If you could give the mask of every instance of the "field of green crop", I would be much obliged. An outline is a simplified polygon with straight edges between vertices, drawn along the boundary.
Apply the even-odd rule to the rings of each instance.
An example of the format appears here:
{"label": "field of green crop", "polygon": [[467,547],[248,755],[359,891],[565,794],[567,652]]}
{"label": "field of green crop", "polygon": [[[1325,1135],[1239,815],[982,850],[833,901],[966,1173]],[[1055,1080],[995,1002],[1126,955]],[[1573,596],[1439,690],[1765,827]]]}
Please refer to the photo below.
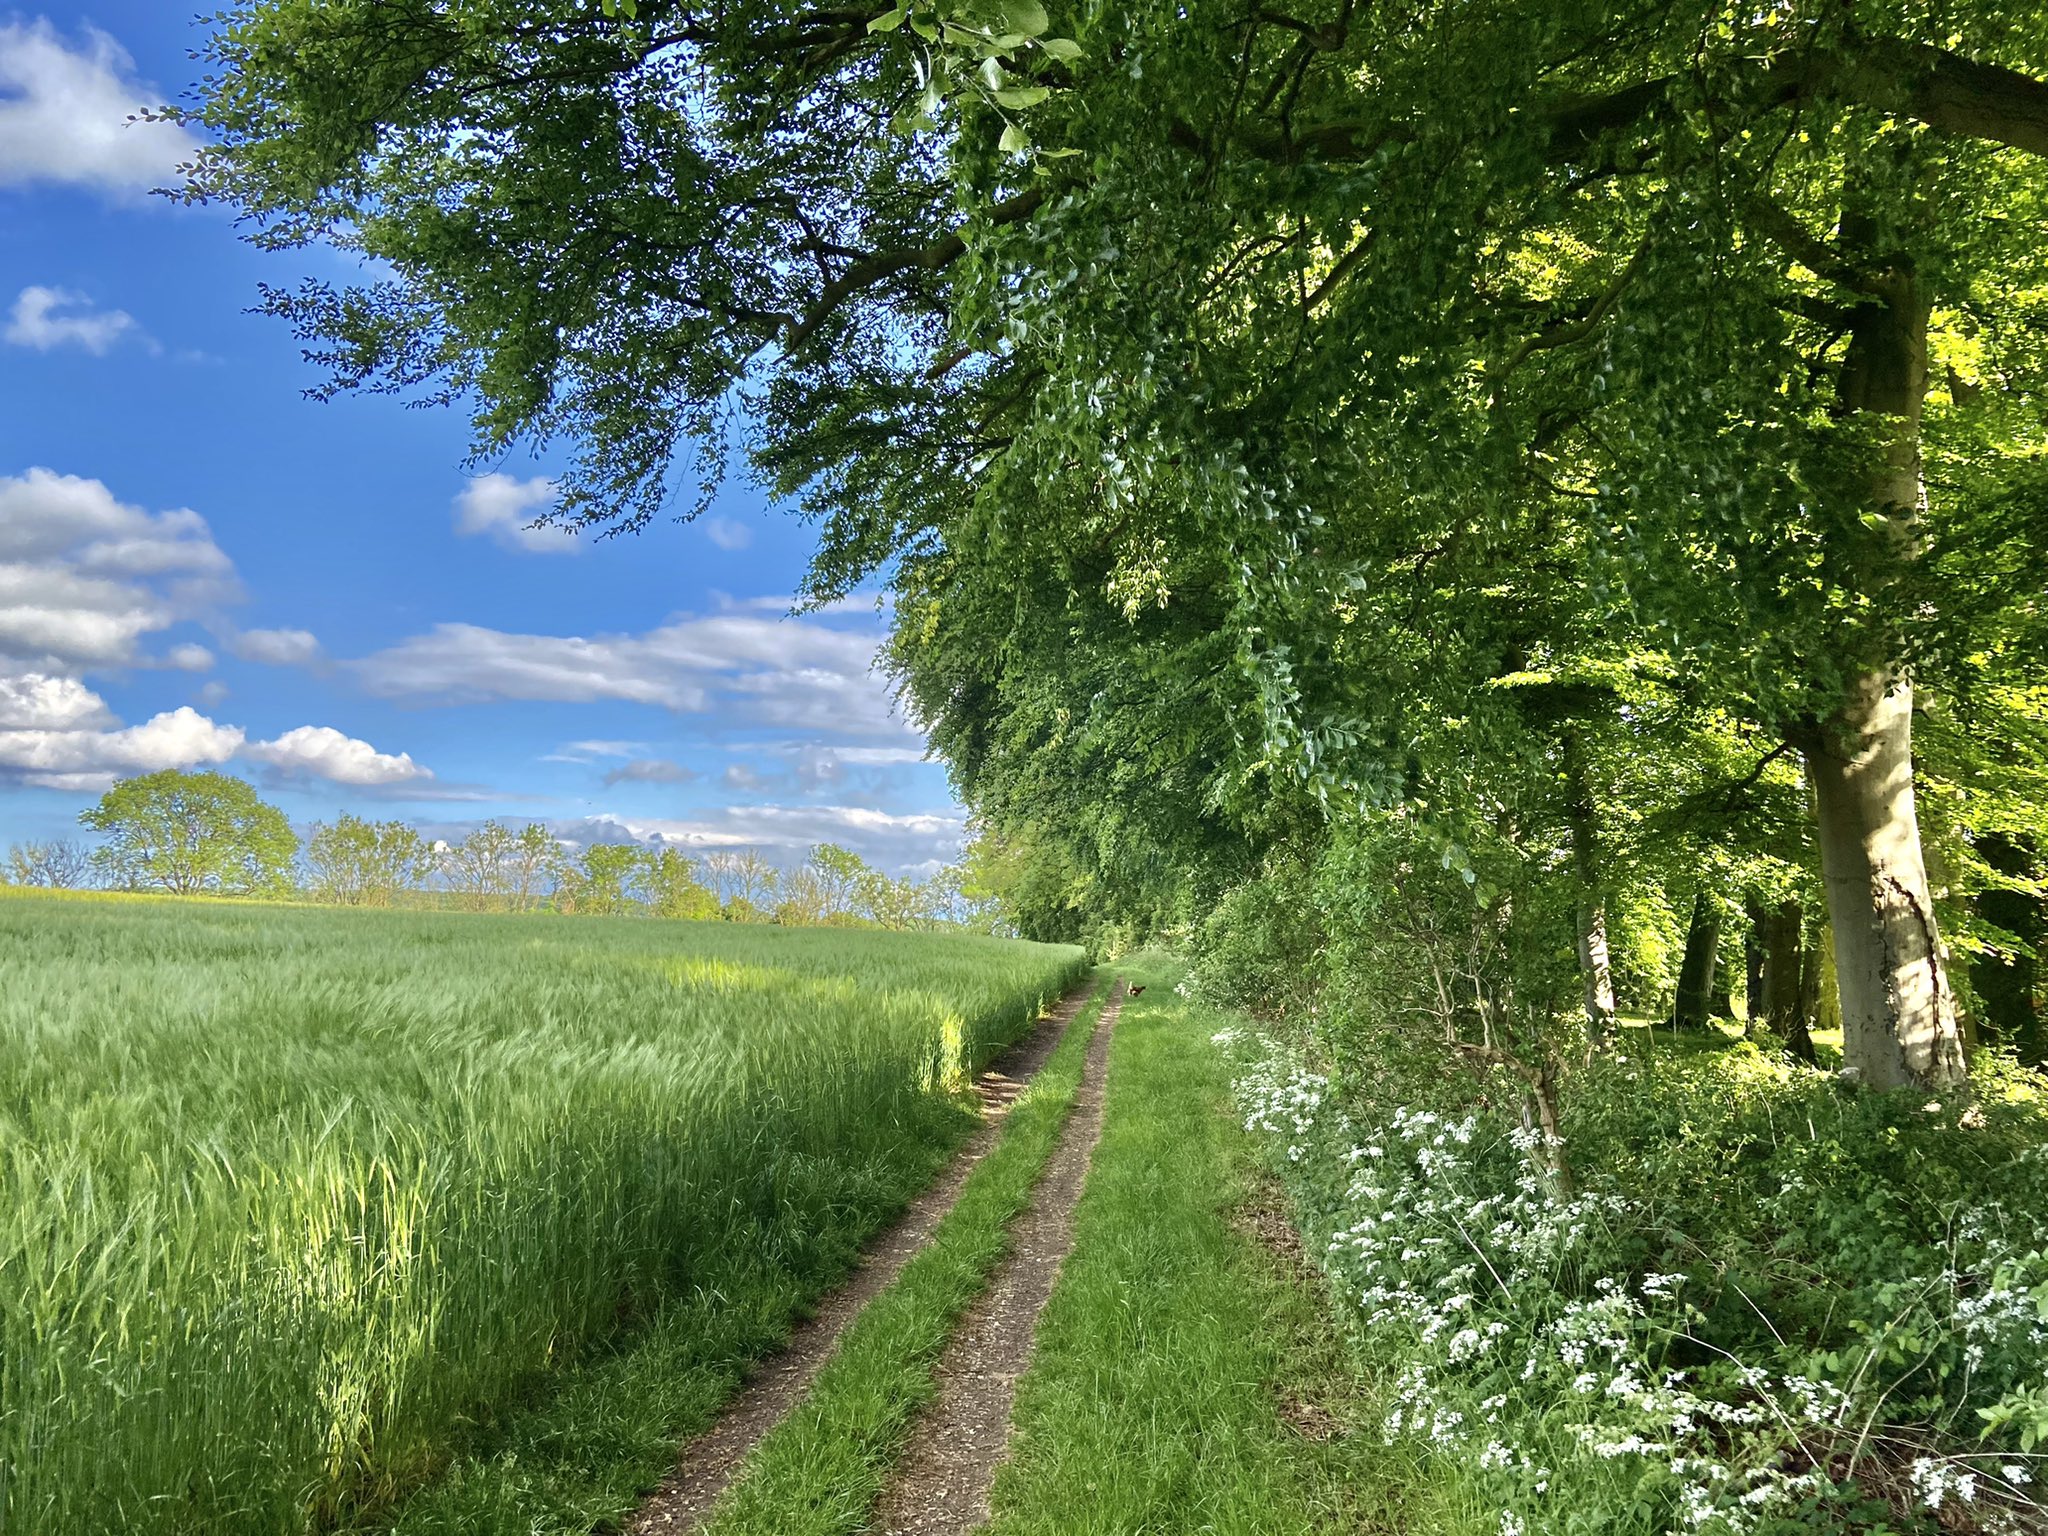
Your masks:
{"label": "field of green crop", "polygon": [[719,1262],[720,1286],[747,1270],[829,1274],[855,1241],[923,1176],[966,1119],[947,1089],[1082,973],[1079,951],[960,936],[150,902],[87,902],[0,895],[0,1532],[295,1534],[355,1515],[431,1472],[471,1416],[544,1380],[544,1372],[621,1338]]}

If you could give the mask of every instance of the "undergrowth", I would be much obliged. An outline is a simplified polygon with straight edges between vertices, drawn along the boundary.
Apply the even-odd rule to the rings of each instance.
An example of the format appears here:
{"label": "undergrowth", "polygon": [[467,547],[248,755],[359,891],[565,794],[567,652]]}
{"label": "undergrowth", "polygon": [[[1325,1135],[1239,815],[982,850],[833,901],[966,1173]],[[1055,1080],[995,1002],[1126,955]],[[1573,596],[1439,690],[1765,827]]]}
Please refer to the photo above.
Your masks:
{"label": "undergrowth", "polygon": [[1244,1127],[1258,1137],[1366,1351],[1399,1379],[1381,1427],[1385,1441],[1423,1449],[1440,1475],[1495,1511],[1501,1536],[1575,1532],[2032,1531],[2048,1529],[2039,1495],[2048,1437],[2048,1113],[2036,1077],[1991,1063],[1954,1102],[1862,1095],[1753,1047],[1605,1063],[1587,1072],[1568,1101],[1563,1134],[1577,1186],[1566,1188],[1518,1116],[1519,1083],[1438,1075],[1432,1092],[1415,1073],[1341,1070],[1272,1035],[1230,1028],[1216,1037],[1234,1056]]}

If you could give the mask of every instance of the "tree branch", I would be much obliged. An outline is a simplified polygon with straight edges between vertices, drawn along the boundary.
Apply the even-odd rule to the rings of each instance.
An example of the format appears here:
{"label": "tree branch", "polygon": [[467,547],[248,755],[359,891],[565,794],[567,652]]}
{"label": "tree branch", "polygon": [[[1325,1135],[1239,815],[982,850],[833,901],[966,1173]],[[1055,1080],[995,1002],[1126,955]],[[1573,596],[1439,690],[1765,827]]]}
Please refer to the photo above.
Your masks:
{"label": "tree branch", "polygon": [[1868,277],[1856,269],[1833,244],[1810,230],[1800,219],[1768,197],[1759,195],[1750,201],[1750,216],[1757,228],[1787,255],[1823,278],[1860,292],[1870,292]]}
{"label": "tree branch", "polygon": [[1844,66],[1844,83],[1851,95],[1865,105],[1916,119],[1943,133],[2004,145],[2040,156],[2048,156],[2048,82],[1996,65],[1977,62],[1943,49],[1897,39],[1874,39]]}
{"label": "tree branch", "polygon": [[[1803,51],[1759,57],[1732,106],[1754,115],[1787,106],[1831,88],[1862,105],[1914,119],[1940,131],[2048,156],[2048,81],[1920,43],[1886,38],[1859,42],[1851,56],[1813,58]],[[1691,80],[1672,73],[1598,95],[1531,105],[1526,113],[1543,127],[1553,161],[1578,161],[1611,136],[1658,118],[1671,109],[1675,92]],[[1313,152],[1334,163],[1368,159],[1389,142],[1413,136],[1404,125],[1335,120],[1295,133],[1240,131],[1235,141],[1252,152],[1289,164]],[[1177,122],[1170,130],[1175,142],[1207,149],[1207,139],[1189,125]]]}
{"label": "tree branch", "polygon": [[[855,295],[909,270],[940,271],[966,252],[965,235],[957,228],[922,248],[876,252],[856,262],[823,287],[818,297],[800,318],[793,322],[783,341],[784,353],[793,353],[813,337],[842,304]],[[989,211],[988,222],[998,226],[1021,222],[1045,203],[1046,189],[1038,186],[998,204]]]}
{"label": "tree branch", "polygon": [[1591,336],[1612,310],[1633,279],[1648,247],[1639,247],[1583,317],[1575,322],[1527,337],[1505,363],[1494,379],[1496,388],[1535,352],[1573,345]]}
{"label": "tree branch", "polygon": [[1327,25],[1314,25],[1277,11],[1262,8],[1253,12],[1250,20],[1256,25],[1268,25],[1296,32],[1313,49],[1324,52],[1339,52],[1346,43],[1356,0],[1344,0],[1339,16]]}

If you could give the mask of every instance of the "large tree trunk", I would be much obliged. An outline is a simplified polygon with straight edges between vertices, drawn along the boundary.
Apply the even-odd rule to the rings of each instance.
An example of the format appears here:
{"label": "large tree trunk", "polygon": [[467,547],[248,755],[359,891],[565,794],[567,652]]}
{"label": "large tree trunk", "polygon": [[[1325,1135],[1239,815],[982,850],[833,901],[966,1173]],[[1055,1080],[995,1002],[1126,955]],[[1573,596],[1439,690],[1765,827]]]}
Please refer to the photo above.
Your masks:
{"label": "large tree trunk", "polygon": [[1859,680],[1843,708],[1828,722],[1807,762],[1813,784],[1844,1035],[1844,1063],[1866,1086],[1944,1088],[1964,1080],[1965,1069],[1954,996],[1949,984],[1919,840],[1910,755],[1911,686],[1873,673]]}
{"label": "large tree trunk", "polygon": [[1711,1013],[1720,931],[1718,912],[1703,889],[1696,894],[1681,965],[1673,1016],[1674,1028],[1705,1029]]}
{"label": "large tree trunk", "polygon": [[[1843,1020],[1845,1067],[1870,1088],[1947,1088],[1966,1078],[1955,1000],[1946,972],[1917,824],[1911,746],[1912,692],[1910,680],[1892,668],[1876,668],[1853,679],[1840,706],[1803,741],[1814,799]],[[1866,302],[1858,306],[1841,378],[1846,410],[1886,418],[1890,444],[1871,482],[1872,500],[1889,525],[1902,556],[1911,557],[1922,498],[1919,426],[1925,383],[1928,298],[1909,263],[1897,259],[1868,278]],[[1844,244],[1860,253],[1870,235],[1865,221],[1844,217]]]}

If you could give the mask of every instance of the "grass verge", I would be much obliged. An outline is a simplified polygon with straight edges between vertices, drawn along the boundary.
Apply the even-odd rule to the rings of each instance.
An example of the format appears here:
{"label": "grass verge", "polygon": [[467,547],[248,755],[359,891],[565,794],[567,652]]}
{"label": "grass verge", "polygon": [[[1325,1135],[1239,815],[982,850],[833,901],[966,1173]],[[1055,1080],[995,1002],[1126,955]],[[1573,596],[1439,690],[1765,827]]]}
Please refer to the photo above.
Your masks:
{"label": "grass verge", "polygon": [[1228,1065],[1209,1039],[1215,1016],[1188,1007],[1169,989],[1177,971],[1164,960],[1124,969],[1147,992],[1124,1007],[1113,1048],[1106,1125],[1078,1217],[1076,1244],[1041,1322],[1035,1361],[1019,1387],[1012,1462],[998,1475],[990,1536],[1086,1536],[1090,1533],[1190,1532],[1298,1536],[1306,1532],[1436,1533],[1453,1527],[1409,1452],[1380,1444],[1378,1404],[1361,1398],[1360,1376],[1314,1280],[1304,1283],[1250,1230],[1263,1203],[1245,1138],[1228,1107]]}
{"label": "grass verge", "polygon": [[863,1530],[918,1412],[934,1395],[932,1372],[957,1322],[984,1287],[1006,1247],[1008,1225],[1029,1204],[1032,1190],[1057,1141],[1081,1080],[1084,1056],[1103,1003],[1099,994],[1082,1012],[1025,1094],[1010,1111],[999,1142],[980,1163],[929,1244],[851,1326],[802,1405],[764,1441],[707,1528],[708,1536],[833,1536]]}

